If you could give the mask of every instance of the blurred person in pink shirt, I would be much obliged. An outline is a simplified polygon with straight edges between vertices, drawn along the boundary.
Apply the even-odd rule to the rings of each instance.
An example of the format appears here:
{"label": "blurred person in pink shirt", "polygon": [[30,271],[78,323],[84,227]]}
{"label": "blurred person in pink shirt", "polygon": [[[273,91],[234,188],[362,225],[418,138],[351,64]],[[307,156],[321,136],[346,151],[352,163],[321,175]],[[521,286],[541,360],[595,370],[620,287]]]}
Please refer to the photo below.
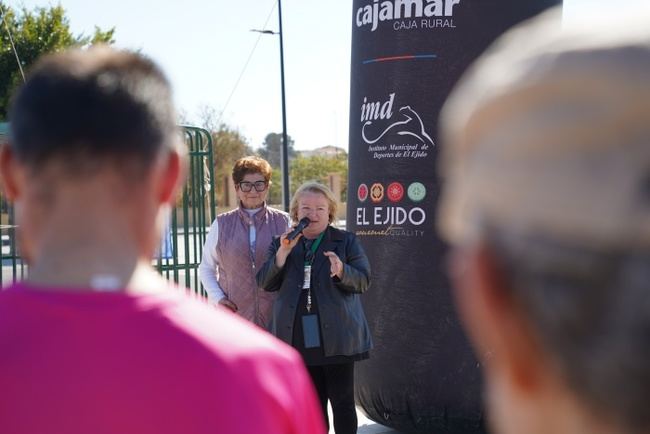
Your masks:
{"label": "blurred person in pink shirt", "polygon": [[29,265],[29,278],[0,292],[0,431],[4,434],[33,433],[232,433],[323,434],[324,425],[311,383],[299,356],[294,350],[244,320],[184,296],[184,291],[173,288],[152,269],[151,263],[163,222],[184,179],[185,156],[168,81],[154,63],[137,54],[100,47],[52,55],[40,60],[16,96],[10,112],[11,140],[0,152],[0,169],[5,193],[15,203],[21,251]]}

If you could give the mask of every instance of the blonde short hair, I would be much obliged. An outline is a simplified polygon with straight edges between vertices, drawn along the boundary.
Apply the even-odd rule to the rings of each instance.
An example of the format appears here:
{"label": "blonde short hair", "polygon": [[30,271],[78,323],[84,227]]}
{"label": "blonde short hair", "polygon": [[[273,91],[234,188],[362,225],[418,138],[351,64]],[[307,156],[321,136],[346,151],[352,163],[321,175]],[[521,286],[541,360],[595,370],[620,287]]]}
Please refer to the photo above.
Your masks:
{"label": "blonde short hair", "polygon": [[332,191],[327,186],[315,181],[307,181],[298,187],[292,198],[290,206],[290,215],[293,221],[298,221],[297,214],[298,216],[298,202],[301,195],[306,192],[317,193],[322,194],[328,201],[329,224],[333,223],[336,219],[338,208],[338,203]]}

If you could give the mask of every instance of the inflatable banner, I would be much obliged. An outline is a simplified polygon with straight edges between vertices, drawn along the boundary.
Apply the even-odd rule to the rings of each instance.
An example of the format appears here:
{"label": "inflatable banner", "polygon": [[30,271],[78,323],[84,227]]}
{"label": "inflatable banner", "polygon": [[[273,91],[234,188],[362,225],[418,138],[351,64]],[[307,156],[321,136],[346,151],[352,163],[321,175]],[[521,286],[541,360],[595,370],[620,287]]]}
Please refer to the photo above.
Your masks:
{"label": "inflatable banner", "polygon": [[369,292],[362,297],[375,342],[370,359],[356,364],[356,398],[369,417],[380,423],[405,432],[467,433],[483,431],[480,374],[478,364],[465,338],[457,319],[445,273],[445,245],[437,238],[434,219],[440,185],[436,172],[436,161],[439,150],[437,120],[440,109],[452,87],[469,64],[499,35],[513,25],[559,2],[554,0],[353,0],[347,229],[357,234],[366,250],[372,264],[372,284]]}

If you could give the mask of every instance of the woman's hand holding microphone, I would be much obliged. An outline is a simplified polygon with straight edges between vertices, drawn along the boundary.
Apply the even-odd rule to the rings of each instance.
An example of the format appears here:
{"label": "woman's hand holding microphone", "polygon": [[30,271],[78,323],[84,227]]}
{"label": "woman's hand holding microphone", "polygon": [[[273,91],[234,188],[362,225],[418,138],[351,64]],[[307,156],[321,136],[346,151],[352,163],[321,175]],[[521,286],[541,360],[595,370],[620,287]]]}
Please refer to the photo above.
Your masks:
{"label": "woman's hand holding microphone", "polygon": [[304,216],[295,227],[281,235],[280,240],[280,246],[276,254],[276,258],[275,262],[279,269],[283,267],[289,254],[293,248],[298,242],[302,236],[302,230],[310,224],[310,219]]}

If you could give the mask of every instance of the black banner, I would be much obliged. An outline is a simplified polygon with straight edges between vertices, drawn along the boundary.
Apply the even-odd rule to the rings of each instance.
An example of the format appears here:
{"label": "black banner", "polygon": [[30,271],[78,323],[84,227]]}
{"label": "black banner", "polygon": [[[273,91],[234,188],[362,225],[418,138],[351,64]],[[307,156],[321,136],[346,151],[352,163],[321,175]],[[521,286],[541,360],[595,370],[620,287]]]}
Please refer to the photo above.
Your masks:
{"label": "black banner", "polygon": [[376,344],[370,359],[357,364],[357,401],[373,420],[396,429],[410,432],[465,433],[482,430],[482,409],[479,367],[458,323],[445,273],[445,245],[437,238],[434,219],[440,184],[436,172],[436,161],[440,146],[437,135],[438,114],[450,90],[468,65],[499,35],[513,25],[559,2],[555,0],[354,0],[352,19],[352,46],[347,229],[357,234],[368,254],[372,267],[372,286],[362,298]]}

